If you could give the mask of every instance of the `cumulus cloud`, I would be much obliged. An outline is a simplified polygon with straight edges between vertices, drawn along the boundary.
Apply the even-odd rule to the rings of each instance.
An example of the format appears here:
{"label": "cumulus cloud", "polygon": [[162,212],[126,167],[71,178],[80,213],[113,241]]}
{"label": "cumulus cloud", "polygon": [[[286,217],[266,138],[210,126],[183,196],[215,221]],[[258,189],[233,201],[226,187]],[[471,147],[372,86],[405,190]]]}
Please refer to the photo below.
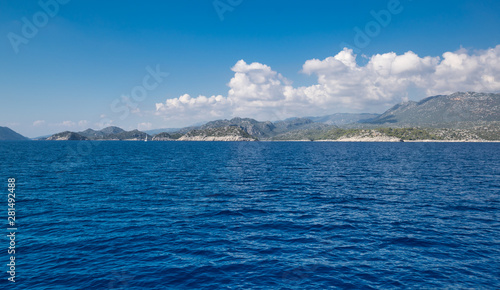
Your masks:
{"label": "cumulus cloud", "polygon": [[144,130],[148,130],[152,129],[152,123],[146,122],[142,122],[144,123],[140,123],[137,125],[137,129],[140,131]]}
{"label": "cumulus cloud", "polygon": [[500,44],[494,48],[479,52],[473,55],[469,55],[464,49],[456,53],[447,52],[443,54],[443,59],[436,69],[433,80],[432,87],[428,93],[449,93],[455,91],[481,91],[496,92],[500,91]]}
{"label": "cumulus cloud", "polygon": [[278,73],[272,70],[269,66],[258,63],[247,64],[244,60],[239,60],[232,69],[235,74],[228,84],[230,89],[228,93],[227,97],[220,95],[208,97],[201,95],[194,98],[187,94],[183,95],[178,98],[171,99],[167,99],[165,103],[156,103],[156,113],[163,116],[167,119],[175,119],[190,118],[190,122],[195,122],[221,118],[228,118],[236,116],[244,117],[265,118],[278,114],[284,109],[283,104],[293,101],[288,99],[287,91],[292,89],[291,82]]}
{"label": "cumulus cloud", "polygon": [[105,117],[99,120],[99,122],[97,122],[94,124],[97,128],[98,129],[102,129],[110,126],[114,126],[114,121]]}
{"label": "cumulus cloud", "polygon": [[[72,121],[68,120],[57,123],[49,123],[48,126],[51,127],[67,130],[70,130],[76,128],[76,123]],[[43,120],[38,120],[40,121],[36,121],[32,124],[35,126],[41,126],[45,124],[45,121]]]}
{"label": "cumulus cloud", "polygon": [[81,120],[78,122],[78,126],[81,127],[85,127],[87,126],[89,122],[86,120]]}
{"label": "cumulus cloud", "polygon": [[63,122],[58,124],[58,126],[67,127],[72,127],[76,125],[73,121],[63,121]]}
{"label": "cumulus cloud", "polygon": [[184,94],[178,98],[171,99],[167,99],[165,103],[156,103],[156,111],[158,115],[162,115],[168,120],[177,120],[181,119],[190,120],[190,122],[194,122],[210,120],[216,118],[225,118],[231,115],[230,112],[232,107],[233,107],[229,99],[220,95],[208,97],[201,95],[194,98],[188,94]]}
{"label": "cumulus cloud", "polygon": [[320,115],[346,111],[381,111],[391,105],[408,99],[417,92],[418,98],[439,94],[446,94],[461,91],[500,92],[500,44],[494,48],[472,52],[462,49],[455,52],[446,52],[441,56],[426,56],[422,57],[411,51],[399,55],[393,52],[378,54],[368,57],[368,62],[362,66],[358,64],[357,57],[352,50],[346,48],[334,56],[322,60],[314,59],[308,60],[303,64],[302,73],[317,77],[317,84],[304,87],[294,87],[290,81],[267,65],[259,63],[248,64],[242,60],[238,61],[232,69],[234,75],[228,84],[229,90],[226,96],[199,97],[193,98],[187,94],[156,105],[157,114],[172,120],[186,119],[192,121],[201,121],[238,116],[260,119],[281,119],[293,116]]}
{"label": "cumulus cloud", "polygon": [[135,115],[142,116],[143,116],[142,111],[141,112],[140,108],[137,108],[133,109],[129,112]]}
{"label": "cumulus cloud", "polygon": [[426,57],[422,58],[410,51],[402,55],[398,55],[392,52],[383,54],[378,54],[371,57],[365,66],[359,66],[356,62],[356,56],[351,49],[345,49],[335,56],[320,60],[315,59],[307,61],[303,66],[303,72],[310,75],[316,75],[318,79],[318,85],[306,88],[298,88],[298,93],[302,94],[313,104],[321,104],[329,107],[336,106],[361,110],[371,106],[384,105],[400,101],[408,95],[408,89],[412,87],[425,88],[439,63],[439,57]]}
{"label": "cumulus cloud", "polygon": [[35,127],[39,127],[44,125],[45,124],[45,120],[37,120],[33,122],[33,126]]}
{"label": "cumulus cloud", "polygon": [[244,61],[240,59],[232,69],[235,73],[228,85],[230,88],[227,98],[233,106],[231,115],[238,116],[260,118],[268,117],[274,115],[282,115],[286,110],[286,104],[292,104],[294,96],[288,93],[293,88],[290,81],[266,65],[258,63],[254,63],[248,64]]}

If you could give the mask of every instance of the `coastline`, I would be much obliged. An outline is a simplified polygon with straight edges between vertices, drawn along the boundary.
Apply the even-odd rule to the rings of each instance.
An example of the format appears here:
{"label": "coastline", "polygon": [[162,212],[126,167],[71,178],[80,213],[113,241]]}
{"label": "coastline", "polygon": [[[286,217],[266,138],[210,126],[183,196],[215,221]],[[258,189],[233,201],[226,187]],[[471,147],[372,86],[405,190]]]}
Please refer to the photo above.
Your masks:
{"label": "coastline", "polygon": [[359,140],[351,139],[347,140],[343,139],[341,140],[312,140],[314,141],[308,140],[278,140],[260,141],[263,142],[341,142],[348,143],[346,142],[359,143],[363,142],[372,143],[378,142],[383,143],[499,143],[500,140],[405,140],[401,141],[399,140],[395,141],[389,140],[365,140],[367,139]]}
{"label": "coastline", "polygon": [[[190,140],[183,139],[185,140],[152,140],[148,142],[327,142],[350,143],[422,143],[500,143],[500,140],[433,140],[429,139],[417,140],[388,140],[374,139],[362,138],[358,139],[354,138],[333,140],[335,139],[315,140],[230,140],[223,138],[202,138],[195,140],[192,139]],[[125,140],[107,139],[109,140],[17,140],[20,141],[35,141],[50,142],[73,141],[92,141],[107,142],[105,141],[118,142],[122,141],[129,142],[144,142],[144,140],[127,139]],[[0,140],[1,141],[13,141],[11,140]]]}

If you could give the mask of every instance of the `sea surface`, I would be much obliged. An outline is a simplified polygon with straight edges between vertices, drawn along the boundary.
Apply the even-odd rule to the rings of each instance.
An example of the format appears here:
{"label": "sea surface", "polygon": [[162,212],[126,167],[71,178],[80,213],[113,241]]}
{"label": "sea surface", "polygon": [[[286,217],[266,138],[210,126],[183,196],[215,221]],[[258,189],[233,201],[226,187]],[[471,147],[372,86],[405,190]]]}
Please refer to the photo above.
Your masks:
{"label": "sea surface", "polygon": [[3,226],[7,230],[7,178],[16,178],[16,284],[7,281],[8,238],[4,236],[0,245],[3,254],[0,289],[338,289],[465,288],[500,289],[500,143],[338,143],[316,142],[101,142],[0,142],[0,176],[3,186]]}

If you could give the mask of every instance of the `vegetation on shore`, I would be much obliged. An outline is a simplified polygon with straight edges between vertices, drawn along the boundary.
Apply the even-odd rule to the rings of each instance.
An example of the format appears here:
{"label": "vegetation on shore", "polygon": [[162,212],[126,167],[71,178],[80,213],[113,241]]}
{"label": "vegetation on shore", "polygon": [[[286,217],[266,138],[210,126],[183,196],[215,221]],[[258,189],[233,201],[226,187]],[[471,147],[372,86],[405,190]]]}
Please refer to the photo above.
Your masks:
{"label": "vegetation on shore", "polygon": [[277,136],[271,140],[308,140],[312,141],[329,140],[337,140],[345,138],[371,138],[392,137],[404,140],[442,140],[442,138],[424,129],[416,128],[388,128],[366,129],[352,129],[334,128],[325,132],[315,132],[309,131],[299,132],[295,132],[291,134]]}
{"label": "vegetation on shore", "polygon": [[184,135],[179,140],[201,140],[206,138],[218,140],[224,140],[225,137],[228,140],[239,140],[252,141],[257,139],[242,128],[238,126],[223,126],[225,127],[210,128],[198,130],[193,130]]}
{"label": "vegetation on shore", "polygon": [[304,140],[314,141],[329,140],[337,140],[349,138],[376,138],[391,137],[406,141],[429,140],[437,140],[435,141],[446,140],[454,141],[467,140],[471,141],[478,140],[484,140],[489,141],[500,140],[500,131],[496,125],[490,127],[486,127],[470,129],[428,128],[393,128],[387,127],[371,129],[347,129],[335,127],[328,130],[298,130],[278,135],[270,139],[276,141],[284,141],[289,140],[293,141]]}

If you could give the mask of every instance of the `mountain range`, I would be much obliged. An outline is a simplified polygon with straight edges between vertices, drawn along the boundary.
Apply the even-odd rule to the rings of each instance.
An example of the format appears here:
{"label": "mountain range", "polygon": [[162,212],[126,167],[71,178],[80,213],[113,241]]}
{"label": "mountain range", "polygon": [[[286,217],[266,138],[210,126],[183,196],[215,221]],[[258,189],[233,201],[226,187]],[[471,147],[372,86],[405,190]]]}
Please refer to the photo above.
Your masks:
{"label": "mountain range", "polygon": [[340,126],[354,123],[372,119],[380,116],[380,114],[360,113],[362,114],[342,113],[338,113],[319,117],[305,117],[315,122],[322,123],[329,125],[333,125]]}
{"label": "mountain range", "polygon": [[0,125],[0,140],[13,140],[11,141],[29,140],[28,138],[23,136],[7,127],[1,127]]}
{"label": "mountain range", "polygon": [[458,92],[450,95],[439,95],[426,98],[418,102],[410,101],[399,104],[394,106],[382,114],[371,119],[359,121],[361,123],[392,127],[407,127],[414,126],[436,128],[469,128],[478,125],[494,122],[500,122],[500,94],[467,92],[465,93]]}
{"label": "mountain range", "polygon": [[[381,136],[410,140],[422,138],[453,140],[471,139],[500,140],[500,94],[465,92],[458,92],[453,94],[428,97],[418,102],[410,101],[395,105],[382,114],[335,114],[318,117],[292,118],[281,121],[259,121],[249,118],[234,118],[230,120],[216,120],[197,126],[193,126],[177,129],[159,129],[143,132],[136,130],[126,131],[118,127],[113,126],[98,130],[89,129],[79,132],[73,132],[65,131],[40,140],[146,140],[158,141],[181,140],[292,140],[335,140],[348,136]],[[26,140],[29,139],[5,127],[0,127],[0,140]]]}
{"label": "mountain range", "polygon": [[110,126],[100,130],[87,129],[87,130],[79,132],[73,132],[67,131],[55,134],[47,138],[43,138],[43,140],[51,141],[72,140],[145,140],[146,138],[151,139],[152,136],[138,130],[126,131],[118,127],[114,126]]}

